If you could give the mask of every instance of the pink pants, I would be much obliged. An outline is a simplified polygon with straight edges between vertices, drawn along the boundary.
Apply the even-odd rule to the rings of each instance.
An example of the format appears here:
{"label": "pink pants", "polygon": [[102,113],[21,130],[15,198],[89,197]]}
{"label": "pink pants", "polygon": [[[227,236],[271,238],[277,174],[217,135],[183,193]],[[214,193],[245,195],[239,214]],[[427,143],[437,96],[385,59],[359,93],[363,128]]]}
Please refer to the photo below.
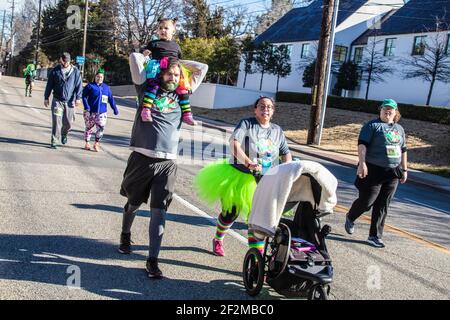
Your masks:
{"label": "pink pants", "polygon": [[103,136],[107,120],[107,113],[91,113],[87,111],[84,112],[85,128],[85,134],[84,132],[85,141],[88,142],[90,141],[92,133],[93,133],[94,125],[96,128],[95,140],[96,142],[100,141]]}

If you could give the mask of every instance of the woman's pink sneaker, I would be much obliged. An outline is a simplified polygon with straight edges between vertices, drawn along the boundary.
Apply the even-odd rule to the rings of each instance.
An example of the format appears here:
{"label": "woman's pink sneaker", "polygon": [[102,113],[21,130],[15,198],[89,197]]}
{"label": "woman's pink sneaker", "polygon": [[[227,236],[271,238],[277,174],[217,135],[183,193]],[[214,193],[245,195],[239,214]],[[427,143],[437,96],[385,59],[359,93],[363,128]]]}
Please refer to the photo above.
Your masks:
{"label": "woman's pink sneaker", "polygon": [[215,255],[220,256],[224,256],[225,254],[224,252],[223,241],[217,240],[218,239],[213,239],[213,251]]}

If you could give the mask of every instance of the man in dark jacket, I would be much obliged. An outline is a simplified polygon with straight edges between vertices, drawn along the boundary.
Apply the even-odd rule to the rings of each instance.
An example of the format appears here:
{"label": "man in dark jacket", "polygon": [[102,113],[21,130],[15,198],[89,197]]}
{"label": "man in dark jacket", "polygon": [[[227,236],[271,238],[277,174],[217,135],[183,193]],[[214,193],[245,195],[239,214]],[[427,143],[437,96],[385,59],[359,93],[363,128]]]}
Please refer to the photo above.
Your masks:
{"label": "man in dark jacket", "polygon": [[52,114],[52,131],[51,146],[54,150],[60,140],[62,144],[67,144],[67,136],[71,128],[75,113],[74,108],[76,104],[81,106],[82,90],[82,81],[80,71],[70,64],[70,53],[63,53],[60,58],[60,64],[52,70],[49,74],[44,96],[45,101],[44,102],[45,107],[49,107],[49,96],[53,91],[53,97],[51,106]]}

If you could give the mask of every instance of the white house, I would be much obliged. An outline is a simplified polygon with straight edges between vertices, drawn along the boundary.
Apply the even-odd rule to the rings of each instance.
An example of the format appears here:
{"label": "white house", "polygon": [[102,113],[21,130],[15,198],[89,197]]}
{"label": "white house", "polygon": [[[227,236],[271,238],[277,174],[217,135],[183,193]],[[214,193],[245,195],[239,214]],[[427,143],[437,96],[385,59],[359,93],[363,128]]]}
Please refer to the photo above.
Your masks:
{"label": "white house", "polygon": [[[280,80],[279,91],[304,92],[310,92],[310,88],[303,88],[302,76],[304,67],[312,61],[316,53],[321,30],[322,8],[323,1],[317,0],[306,7],[294,8],[254,40],[256,44],[267,42],[276,45],[286,45],[290,46],[292,69],[291,75]],[[349,58],[352,42],[369,28],[376,24],[385,14],[395,8],[399,8],[404,4],[403,0],[340,0],[335,39],[335,48],[334,55],[335,61],[344,61]],[[261,73],[247,74],[245,88],[260,90]],[[265,74],[263,80],[262,90],[276,92],[276,76]],[[237,87],[243,87],[245,75],[243,71],[245,62],[241,61]]]}
{"label": "white house", "polygon": [[[432,62],[434,54],[422,44],[426,43],[433,48],[436,40],[444,46],[445,54],[449,55],[446,60],[450,66],[450,18],[448,14],[450,10],[450,1],[424,0],[411,0],[380,24],[379,29],[368,30],[353,42],[351,59],[357,63],[366,57],[371,55],[372,48],[386,59],[386,65],[394,70],[392,74],[385,74],[385,82],[371,83],[368,98],[378,100],[391,97],[401,102],[422,105],[426,103],[430,87],[430,83],[417,78],[404,78],[404,71],[411,67],[401,61],[410,61],[414,57],[426,56]],[[434,86],[430,101],[431,105],[450,107],[450,84],[437,81]],[[355,91],[348,92],[350,97],[365,98],[367,82],[363,81]],[[440,24],[436,24],[436,18],[440,18]]]}
{"label": "white house", "polygon": [[[364,48],[376,40],[375,50],[381,52],[390,62],[395,69],[394,73],[386,76],[387,82],[371,83],[368,99],[381,100],[389,96],[403,103],[425,104],[429,89],[429,84],[419,79],[403,79],[403,66],[398,62],[415,54],[413,48],[420,47],[420,43],[435,36],[436,32],[427,31],[436,29],[436,17],[445,18],[445,13],[450,11],[450,1],[424,0],[411,0],[407,2],[396,0],[373,0],[369,1],[347,0],[340,1],[334,48],[333,62],[343,62],[348,60],[361,61],[366,53]],[[267,42],[277,45],[285,44],[291,47],[291,56],[292,72],[290,76],[280,80],[279,91],[286,91],[310,93],[311,89],[303,87],[302,77],[305,66],[311,62],[316,55],[320,30],[322,11],[322,0],[316,0],[307,7],[293,9],[255,39],[255,43]],[[450,106],[450,85],[437,82],[434,87],[431,101],[432,105]],[[260,90],[261,73],[247,74],[245,88]],[[276,76],[265,74],[263,81],[262,90],[275,92],[276,88]],[[351,97],[364,98],[366,93],[366,84],[363,80],[357,90],[345,93]],[[238,81],[238,87],[244,87],[244,62],[242,60]],[[450,48],[449,31],[439,32],[447,43],[447,50],[450,55]],[[447,16],[447,21],[443,25],[449,30],[450,22]],[[330,91],[334,88],[335,76],[333,76]]]}

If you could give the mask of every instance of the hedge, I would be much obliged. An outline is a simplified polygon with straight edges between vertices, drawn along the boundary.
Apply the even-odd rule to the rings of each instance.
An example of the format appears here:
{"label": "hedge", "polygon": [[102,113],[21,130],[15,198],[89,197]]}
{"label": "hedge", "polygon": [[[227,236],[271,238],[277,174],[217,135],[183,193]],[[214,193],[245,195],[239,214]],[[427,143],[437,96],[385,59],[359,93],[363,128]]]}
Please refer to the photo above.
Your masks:
{"label": "hedge", "polygon": [[[413,119],[450,125],[450,108],[429,106],[423,106],[399,103],[398,106],[403,118]],[[381,101],[359,99],[353,98],[347,98],[336,96],[328,96],[327,107],[355,111],[377,114],[379,113],[379,107]],[[311,104],[311,94],[290,92],[278,92],[276,95],[276,100],[280,102],[286,102],[306,104]]]}

